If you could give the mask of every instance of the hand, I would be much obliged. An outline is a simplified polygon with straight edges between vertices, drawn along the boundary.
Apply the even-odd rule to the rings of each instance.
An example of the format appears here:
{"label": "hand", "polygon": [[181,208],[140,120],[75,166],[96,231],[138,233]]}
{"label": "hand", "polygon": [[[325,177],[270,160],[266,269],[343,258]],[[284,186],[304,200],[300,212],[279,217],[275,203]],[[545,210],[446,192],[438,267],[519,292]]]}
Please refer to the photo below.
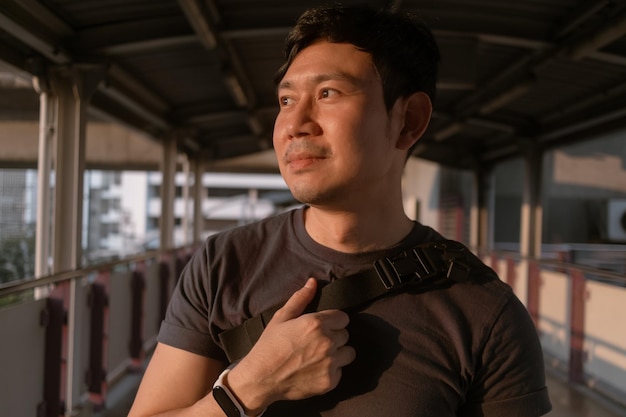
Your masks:
{"label": "hand", "polygon": [[350,335],[346,329],[350,319],[347,314],[339,310],[332,310],[303,314],[307,306],[314,298],[317,287],[316,279],[310,278],[304,287],[294,293],[282,308],[277,311],[254,347],[229,374],[229,383],[234,393],[238,395],[246,407],[250,404],[251,409],[259,410],[278,400],[298,400],[325,393],[336,387],[341,377],[341,368],[352,362],[355,357],[355,350],[346,344]]}

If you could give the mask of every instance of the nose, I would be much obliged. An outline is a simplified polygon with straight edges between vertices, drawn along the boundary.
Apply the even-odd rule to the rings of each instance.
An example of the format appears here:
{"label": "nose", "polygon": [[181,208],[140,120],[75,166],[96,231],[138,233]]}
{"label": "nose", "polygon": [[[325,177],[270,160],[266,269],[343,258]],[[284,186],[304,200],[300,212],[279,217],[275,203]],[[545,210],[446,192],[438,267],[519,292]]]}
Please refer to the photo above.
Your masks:
{"label": "nose", "polygon": [[284,138],[289,140],[302,137],[318,135],[321,131],[314,105],[308,100],[301,100],[291,107],[281,110],[277,117],[275,126],[281,133]]}

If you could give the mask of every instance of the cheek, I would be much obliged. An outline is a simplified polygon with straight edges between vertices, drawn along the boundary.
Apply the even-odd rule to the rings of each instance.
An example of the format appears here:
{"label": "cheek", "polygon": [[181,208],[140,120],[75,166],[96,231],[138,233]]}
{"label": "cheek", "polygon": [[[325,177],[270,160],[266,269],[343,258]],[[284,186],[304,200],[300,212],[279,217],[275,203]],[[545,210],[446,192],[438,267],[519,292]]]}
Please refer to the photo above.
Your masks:
{"label": "cheek", "polygon": [[278,150],[284,141],[280,138],[284,137],[282,133],[284,129],[283,127],[283,123],[281,118],[280,115],[276,117],[274,124],[272,142],[273,140],[273,145],[276,152],[278,155]]}

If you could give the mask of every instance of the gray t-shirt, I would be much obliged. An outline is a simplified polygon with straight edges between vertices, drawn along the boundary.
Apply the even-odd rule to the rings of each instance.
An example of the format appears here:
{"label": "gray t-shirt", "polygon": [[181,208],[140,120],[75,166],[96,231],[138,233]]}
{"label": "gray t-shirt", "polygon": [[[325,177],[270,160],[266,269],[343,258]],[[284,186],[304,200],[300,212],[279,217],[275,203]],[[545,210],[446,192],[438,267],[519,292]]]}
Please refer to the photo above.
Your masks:
{"label": "gray t-shirt", "polygon": [[[377,300],[351,316],[349,344],[356,349],[356,360],[344,369],[339,387],[327,394],[297,402],[283,402],[272,405],[264,416],[350,416],[439,417],[466,416],[499,417],[503,416],[534,417],[547,413],[551,408],[545,384],[543,357],[535,328],[525,308],[508,286],[490,273],[467,282],[419,293],[405,292]],[[233,229],[210,237],[202,248],[196,252],[182,273],[161,328],[158,340],[163,343],[226,362],[218,335],[267,309],[284,302],[312,276],[324,283],[371,268],[374,261],[401,248],[442,239],[433,229],[416,223],[412,232],[396,246],[388,250],[356,254],[341,253],[318,244],[309,237],[304,227],[303,209],[297,209],[253,224]]]}

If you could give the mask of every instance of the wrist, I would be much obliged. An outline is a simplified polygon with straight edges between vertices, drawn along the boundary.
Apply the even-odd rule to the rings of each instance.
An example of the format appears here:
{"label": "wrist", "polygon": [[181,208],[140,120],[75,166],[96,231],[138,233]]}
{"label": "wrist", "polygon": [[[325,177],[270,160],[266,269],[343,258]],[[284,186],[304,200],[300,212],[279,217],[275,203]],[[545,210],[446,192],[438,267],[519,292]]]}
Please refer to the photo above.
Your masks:
{"label": "wrist", "polygon": [[265,412],[266,408],[263,402],[259,401],[254,401],[255,395],[250,395],[251,391],[246,391],[242,386],[235,383],[235,387],[231,382],[231,369],[226,369],[219,377],[213,387],[213,396],[228,417],[259,417]]}

